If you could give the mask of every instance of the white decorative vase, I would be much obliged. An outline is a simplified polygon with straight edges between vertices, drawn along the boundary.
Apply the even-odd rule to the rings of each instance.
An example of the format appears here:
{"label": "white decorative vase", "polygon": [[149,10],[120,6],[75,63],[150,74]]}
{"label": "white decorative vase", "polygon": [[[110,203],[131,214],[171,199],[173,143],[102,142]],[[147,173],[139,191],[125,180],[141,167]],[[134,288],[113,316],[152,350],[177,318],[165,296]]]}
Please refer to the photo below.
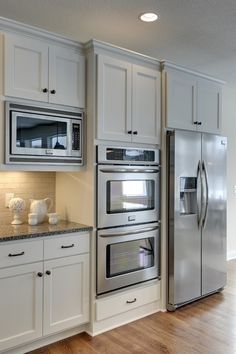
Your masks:
{"label": "white decorative vase", "polygon": [[52,206],[52,202],[51,198],[44,198],[46,199],[38,200],[30,199],[31,204],[30,205],[30,213],[38,214],[37,215],[37,223],[41,223],[44,222],[48,212]]}
{"label": "white decorative vase", "polygon": [[9,208],[12,212],[13,214],[13,221],[10,223],[13,225],[19,225],[23,223],[23,222],[21,219],[21,215],[23,211],[24,211],[26,206],[25,201],[21,198],[12,198],[9,203]]}

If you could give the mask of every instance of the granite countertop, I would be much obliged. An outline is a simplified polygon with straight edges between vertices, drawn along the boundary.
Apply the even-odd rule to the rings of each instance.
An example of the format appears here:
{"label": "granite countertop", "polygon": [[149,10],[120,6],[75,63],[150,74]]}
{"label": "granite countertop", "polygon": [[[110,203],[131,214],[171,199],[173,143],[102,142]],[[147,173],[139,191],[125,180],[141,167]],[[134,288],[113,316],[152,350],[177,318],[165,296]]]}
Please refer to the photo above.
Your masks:
{"label": "granite countertop", "polygon": [[48,236],[70,233],[74,232],[91,231],[94,229],[90,226],[85,225],[73,222],[65,221],[61,221],[55,225],[51,225],[47,223],[40,224],[35,226],[31,226],[27,224],[17,225],[0,225],[0,242],[7,241],[32,238]]}

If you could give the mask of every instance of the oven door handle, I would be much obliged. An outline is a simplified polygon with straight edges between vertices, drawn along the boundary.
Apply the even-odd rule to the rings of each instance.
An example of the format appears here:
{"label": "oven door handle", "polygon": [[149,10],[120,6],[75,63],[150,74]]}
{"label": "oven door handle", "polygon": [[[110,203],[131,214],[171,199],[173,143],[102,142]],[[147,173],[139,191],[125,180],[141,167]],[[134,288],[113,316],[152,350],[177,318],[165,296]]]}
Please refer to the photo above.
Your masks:
{"label": "oven door handle", "polygon": [[127,231],[111,234],[102,234],[98,236],[102,237],[111,237],[126,236],[135,234],[139,234],[144,232],[148,232],[156,230],[160,227],[156,226],[155,227],[151,227],[145,228],[139,230],[135,230],[127,232]]}
{"label": "oven door handle", "polygon": [[103,169],[99,169],[100,172],[107,173],[158,173],[159,171],[159,169],[120,169],[122,168],[117,169],[113,169],[107,168],[109,169],[104,168]]}

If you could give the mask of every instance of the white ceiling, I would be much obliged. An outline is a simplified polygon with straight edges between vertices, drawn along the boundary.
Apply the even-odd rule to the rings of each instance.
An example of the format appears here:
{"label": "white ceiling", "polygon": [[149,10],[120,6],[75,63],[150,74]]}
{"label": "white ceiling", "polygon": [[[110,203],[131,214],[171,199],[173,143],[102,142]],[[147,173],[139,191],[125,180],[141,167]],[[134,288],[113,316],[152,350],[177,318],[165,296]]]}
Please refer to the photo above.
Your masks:
{"label": "white ceiling", "polygon": [[[92,38],[98,39],[161,59],[168,59],[177,63],[218,76],[232,84],[236,83],[236,0],[0,0],[0,16],[12,19],[65,35],[81,42],[85,42]],[[143,23],[138,20],[138,15],[145,11],[159,12],[160,20],[154,23]]]}

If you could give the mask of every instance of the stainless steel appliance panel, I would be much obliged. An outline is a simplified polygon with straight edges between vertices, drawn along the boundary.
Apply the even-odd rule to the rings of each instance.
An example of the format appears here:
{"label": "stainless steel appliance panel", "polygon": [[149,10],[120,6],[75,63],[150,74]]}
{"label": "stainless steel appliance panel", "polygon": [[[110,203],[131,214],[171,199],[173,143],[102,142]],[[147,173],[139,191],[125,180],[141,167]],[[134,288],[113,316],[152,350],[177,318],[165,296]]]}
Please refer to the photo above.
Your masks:
{"label": "stainless steel appliance panel", "polygon": [[158,221],[160,217],[160,172],[158,166],[137,166],[97,165],[97,225],[99,229],[102,228],[151,222]]}
{"label": "stainless steel appliance panel", "polygon": [[169,198],[168,202],[169,218],[169,237],[168,241],[169,245],[168,265],[169,271],[168,296],[168,302],[173,305],[183,303],[190,299],[199,297],[201,294],[201,234],[199,228],[199,217],[201,190],[201,186],[199,170],[201,155],[201,135],[194,133],[182,131],[174,131],[168,138],[169,152],[168,150],[169,168]]}
{"label": "stainless steel appliance panel", "polygon": [[132,227],[122,227],[97,231],[97,293],[98,295],[134,284],[160,277],[160,242],[159,227],[158,223],[151,223],[153,224],[130,226]]}
{"label": "stainless steel appliance panel", "polygon": [[209,134],[202,134],[202,157],[204,185],[206,192],[206,200],[204,201],[202,231],[202,295],[205,295],[225,286],[226,282],[226,154],[227,142],[226,138]]}

